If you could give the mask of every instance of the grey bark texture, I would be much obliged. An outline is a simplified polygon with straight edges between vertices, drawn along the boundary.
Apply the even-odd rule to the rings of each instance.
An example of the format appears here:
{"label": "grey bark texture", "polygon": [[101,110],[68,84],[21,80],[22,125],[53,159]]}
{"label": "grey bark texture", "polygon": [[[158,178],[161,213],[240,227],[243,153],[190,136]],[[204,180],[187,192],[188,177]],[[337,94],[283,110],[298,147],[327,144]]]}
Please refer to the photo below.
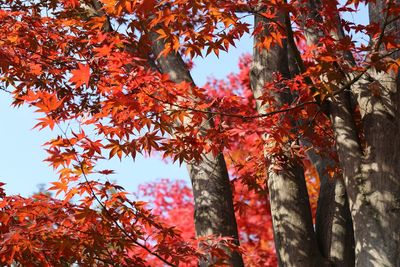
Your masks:
{"label": "grey bark texture", "polygon": [[[234,211],[232,191],[228,173],[224,157],[222,153],[215,157],[210,153],[206,153],[202,155],[202,161],[198,163],[186,164],[192,184],[195,204],[195,212],[194,216],[196,235],[199,237],[209,235],[213,235],[229,237],[233,238],[236,244],[239,245],[239,239],[236,221]],[[168,74],[171,80],[177,83],[185,81],[195,84],[180,55],[172,52],[168,55],[159,57],[157,60],[158,67],[164,73]],[[157,34],[151,33],[150,36],[153,52],[155,56],[159,55],[163,50],[165,45],[162,40],[158,40]],[[240,267],[244,265],[241,255],[235,251],[231,251],[227,249],[226,252],[229,257],[229,262],[230,266]],[[207,258],[200,261],[199,266],[209,266],[215,264],[217,259],[208,256]],[[213,124],[211,119],[204,121],[201,132],[206,130]]]}
{"label": "grey bark texture", "polygon": [[[288,158],[287,163],[282,171],[276,171],[272,170],[268,171],[268,185],[274,232],[275,245],[280,266],[323,266],[328,263],[321,256],[318,247],[314,232],[308,195],[304,174],[304,170],[301,163],[295,159]],[[267,50],[259,48],[255,45],[253,56],[253,61],[250,74],[251,84],[254,96],[256,99],[265,92],[265,83],[273,81],[273,74],[277,72],[288,78],[290,75],[288,61],[288,52],[285,41],[283,47],[274,46]],[[283,104],[291,98],[290,94],[284,92],[275,95],[277,103]],[[267,29],[268,21],[260,16],[255,15],[255,26],[262,22]],[[261,104],[261,101],[256,101],[258,113],[264,113],[267,107]],[[259,41],[263,34],[267,34],[266,30],[255,37],[255,44]]]}
{"label": "grey bark texture", "polygon": [[[321,189],[317,214],[316,239],[312,224],[308,196],[301,164],[295,160],[288,159],[286,168],[280,172],[270,171],[268,183],[273,221],[275,242],[280,266],[322,266],[326,265],[339,266],[400,266],[400,180],[398,172],[400,168],[400,108],[399,77],[398,73],[384,73],[371,69],[367,74],[345,91],[332,97],[329,107],[329,111],[336,139],[336,146],[344,176],[331,180],[321,174]],[[228,179],[220,179],[227,173],[222,154],[216,158],[205,154],[203,165],[188,167],[192,177],[199,177],[192,180],[196,202],[196,232],[206,234],[218,232],[237,237],[236,226],[224,228],[220,226],[233,217],[233,212],[229,212],[233,202],[223,204],[227,209],[209,208],[215,203],[220,203],[220,195],[231,195],[230,189],[223,186]],[[255,47],[253,65],[251,69],[251,86],[256,98],[263,94],[265,83],[271,81],[273,72],[281,72],[284,76],[289,77],[288,51],[285,43],[284,47],[273,47],[268,52]],[[398,23],[384,25],[387,20],[384,9],[389,2],[380,0],[370,4],[370,18],[372,22],[377,22],[388,32],[399,31]],[[181,59],[168,57],[159,64],[174,79],[192,81],[186,70],[180,70],[175,66],[182,65]],[[354,119],[354,98],[360,109],[362,122],[361,129],[357,128]],[[307,38],[309,43],[318,42],[319,33],[307,28]],[[291,96],[283,94],[276,94],[277,101],[283,103]],[[331,34],[336,38],[342,38],[343,33],[339,26],[337,31]],[[268,24],[265,19],[255,15],[255,24],[261,23]],[[258,100],[257,109],[261,114],[265,109]],[[214,179],[214,189],[210,191],[207,183]],[[309,155],[318,169],[318,159]],[[317,3],[309,2],[309,7],[316,9]],[[326,163],[320,163],[320,174]],[[345,54],[345,58],[351,61],[351,55]],[[372,89],[380,91],[378,95],[372,93]],[[317,12],[310,12],[310,16],[316,16]],[[356,245],[353,249],[353,238]],[[399,57],[395,52],[394,57]],[[209,179],[215,174],[215,178]]]}
{"label": "grey bark texture", "polygon": [[[355,257],[354,252],[354,235],[351,215],[347,198],[347,195],[342,174],[337,174],[333,177],[328,176],[327,169],[336,165],[331,159],[322,157],[312,149],[305,153],[316,169],[320,179],[320,188],[317,205],[315,227],[317,241],[322,256],[331,261],[333,266],[354,266]],[[321,5],[320,1],[310,0],[303,3],[309,12],[301,15],[303,23],[301,26],[305,33],[306,40],[308,45],[318,45],[319,39],[323,35],[318,28],[306,27],[306,20],[311,19],[315,21],[321,21],[322,19],[319,15],[318,11]],[[293,52],[289,48],[289,56],[290,68],[292,75],[297,74],[301,71],[296,68],[296,64]],[[302,139],[302,143],[308,143],[308,142]],[[341,34],[340,25],[338,29]],[[336,36],[338,34],[332,33]]]}
{"label": "grey bark texture", "polygon": [[[342,266],[354,266],[354,245],[351,218],[347,201],[346,193],[341,176],[331,180],[327,175],[326,168],[333,163],[328,159],[322,158],[311,150],[307,155],[318,171],[321,181],[321,190],[319,196],[316,225],[316,241],[312,223],[308,196],[302,167],[300,163],[290,163],[281,174],[270,173],[269,184],[271,208],[273,219],[275,242],[280,266],[321,266],[325,265]],[[271,81],[273,72],[279,72],[287,78],[291,75],[298,74],[299,70],[295,61],[291,50],[285,47],[281,48],[276,46],[272,48],[267,52],[255,48],[251,74],[252,88],[256,98],[263,94],[263,87],[265,83]],[[284,93],[276,96],[278,102],[283,103],[289,101],[292,97]],[[266,20],[256,17],[255,24],[262,23],[267,24]],[[265,108],[258,103],[257,107],[260,112],[264,112]],[[315,39],[311,30],[307,33],[311,40]]]}
{"label": "grey bark texture", "polygon": [[[379,108],[380,102],[375,102],[370,93],[364,98],[360,97],[358,101],[363,111],[363,130],[365,135],[365,140],[360,141],[356,127],[354,123],[350,107],[349,99],[342,95],[337,97],[331,106],[331,114],[334,127],[339,158],[344,172],[344,179],[348,196],[354,227],[356,266],[399,266],[399,223],[399,199],[400,195],[398,174],[399,160],[399,151],[398,122],[391,119]],[[367,107],[362,107],[360,104],[375,103],[372,113],[364,113]],[[357,90],[362,90],[360,85],[356,85]],[[398,120],[398,115],[392,118]],[[364,94],[358,91],[359,96]]]}
{"label": "grey bark texture", "polygon": [[[398,109],[399,97],[398,74],[378,72],[372,69],[354,85],[333,98],[329,108],[336,138],[337,149],[344,174],[344,184],[336,184],[337,190],[348,193],[348,201],[350,205],[354,230],[355,248],[355,266],[400,266],[398,254],[400,250],[399,243],[399,211],[399,178],[396,171],[399,167],[399,118]],[[385,24],[388,20],[385,9],[392,2],[377,1],[376,5],[371,3],[369,7],[371,21],[379,24],[386,33],[400,30],[398,22],[387,25]],[[360,109],[362,120],[362,129],[357,128],[354,121],[354,98]],[[319,36],[312,31],[307,31],[307,38],[309,43],[315,43]],[[338,39],[343,38],[344,34],[338,21],[338,30],[331,35]],[[350,65],[354,64],[351,53],[345,53],[344,57],[348,60]],[[327,225],[316,224],[317,233]],[[371,41],[372,46],[377,46],[379,39]],[[321,251],[325,254],[325,249],[320,240]],[[373,94],[373,90],[379,91],[379,95]],[[326,242],[327,238],[317,238]],[[336,204],[344,203],[342,199]],[[355,75],[349,75],[350,80]],[[362,133],[365,137],[360,140]],[[394,58],[399,56],[394,53]],[[325,200],[320,198],[320,202]],[[326,204],[321,204],[322,208]]]}
{"label": "grey bark texture", "polygon": [[[384,73],[372,69],[351,87],[351,94],[355,98],[361,114],[361,129],[356,128],[350,103],[350,96],[343,93],[333,100],[331,110],[339,156],[344,173],[344,179],[349,201],[354,227],[356,266],[400,266],[400,208],[400,179],[399,175],[400,161],[400,140],[399,129],[400,117],[399,108],[400,98],[398,73]],[[370,4],[370,20],[379,24],[386,33],[394,32],[398,35],[399,26],[398,22],[385,26],[386,16],[385,8],[392,2],[379,1]],[[371,41],[372,45],[376,46],[380,39]],[[377,47],[377,51],[386,52]],[[364,138],[359,138],[362,132]],[[396,53],[391,56],[398,57]]]}
{"label": "grey bark texture", "polygon": [[342,176],[338,174],[331,178],[327,175],[326,168],[322,168],[322,170],[318,171],[319,167],[318,165],[320,159],[311,160],[315,165],[319,174],[320,180],[320,189],[316,214],[316,220],[315,227],[317,240],[321,254],[332,262],[334,266],[354,266],[354,244],[353,227],[344,182]]}

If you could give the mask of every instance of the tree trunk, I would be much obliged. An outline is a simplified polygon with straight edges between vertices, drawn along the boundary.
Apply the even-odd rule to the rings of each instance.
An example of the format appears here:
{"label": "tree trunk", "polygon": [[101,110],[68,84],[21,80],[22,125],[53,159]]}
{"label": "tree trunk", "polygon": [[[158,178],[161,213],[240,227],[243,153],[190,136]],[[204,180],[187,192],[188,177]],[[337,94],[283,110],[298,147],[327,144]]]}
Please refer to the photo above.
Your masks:
{"label": "tree trunk", "polygon": [[[337,173],[333,178],[328,175],[327,169],[336,165],[331,159],[321,157],[312,148],[305,153],[316,169],[320,179],[320,188],[316,215],[315,228],[318,245],[322,256],[330,260],[334,266],[354,266],[354,235],[352,221],[345,187],[342,175]],[[305,20],[310,19],[317,21],[323,20],[319,15],[320,3],[313,0],[309,0],[303,4],[308,10],[308,14],[301,14],[303,24],[301,26],[304,31],[306,39],[308,45],[317,45],[322,34],[317,28],[306,27]],[[296,61],[292,49],[289,49],[289,68],[293,76],[298,74],[301,70],[296,67]],[[300,140],[304,143],[309,143],[305,140]]]}
{"label": "tree trunk", "polygon": [[[354,243],[353,228],[345,186],[342,176],[338,174],[331,178],[327,173],[325,167],[320,171],[318,171],[320,177],[320,189],[316,214],[316,220],[315,227],[318,244],[321,252],[324,257],[328,259],[336,266],[354,266]],[[318,161],[313,161],[314,165],[316,163],[318,169]]]}
{"label": "tree trunk", "polygon": [[[195,204],[195,215],[194,213],[196,235],[199,237],[210,235],[229,237],[233,238],[235,243],[239,246],[239,239],[234,211],[233,200],[231,186],[224,157],[222,153],[215,157],[210,153],[202,154],[202,162],[194,164],[187,163],[187,166],[192,184]],[[157,60],[159,67],[163,73],[167,73],[172,81],[179,83],[185,81],[194,84],[193,80],[180,55],[172,52],[168,55],[159,57]],[[235,251],[225,250],[229,257],[229,262],[231,266],[239,267],[244,265],[241,255]],[[158,39],[157,34],[150,34],[153,52],[155,56],[159,55],[164,48],[164,43]],[[217,260],[209,256],[205,259],[200,261],[200,266],[210,266]],[[204,122],[201,131],[204,131],[212,125],[212,118]]]}
{"label": "tree trunk", "polygon": [[[188,163],[187,167],[192,184],[195,204],[195,212],[194,216],[196,236],[201,237],[211,235],[227,237],[232,238],[235,244],[239,246],[239,238],[234,210],[232,190],[224,157],[222,153],[215,157],[210,153],[202,154],[202,162],[193,164]],[[181,57],[179,54],[171,52],[169,55],[160,57],[155,61],[149,60],[150,65],[153,69],[157,68],[163,73],[167,73],[172,81],[178,83],[185,81],[195,84]],[[150,40],[152,44],[152,50],[155,59],[162,52],[165,46],[162,40],[159,41],[157,33],[149,33]],[[226,249],[230,266],[240,267],[244,266],[240,253]],[[97,15],[99,12],[102,16],[101,5],[97,0],[93,0],[91,7],[83,3],[88,16]],[[213,265],[218,259],[207,255],[206,258],[200,260],[199,266],[203,267]],[[213,121],[210,117],[208,120],[203,122],[201,132],[203,132],[212,126]],[[103,27],[103,31],[109,32],[113,30],[108,19]]]}
{"label": "tree trunk", "polygon": [[[274,232],[275,245],[280,266],[323,266],[326,264],[320,255],[313,228],[311,212],[304,174],[304,170],[301,163],[297,159],[287,158],[287,163],[282,171],[269,170],[268,184]],[[253,63],[250,74],[251,84],[254,96],[256,99],[264,93],[264,85],[268,82],[273,81],[273,72],[279,72],[285,77],[289,77],[288,54],[285,42],[283,47],[275,46],[271,47],[268,51],[259,48],[255,45],[253,55]],[[265,31],[255,37],[255,44],[259,41],[263,34],[267,34],[267,30],[268,21],[260,16],[255,15],[255,26],[263,22]],[[277,102],[281,104],[287,102],[290,98],[290,94],[281,93],[275,95]],[[259,113],[264,113],[267,107],[257,100],[257,109]]]}
{"label": "tree trunk", "polygon": [[[400,115],[399,108],[400,98],[398,73],[383,73],[372,69],[353,86],[351,91],[357,100],[361,115],[362,129],[357,129],[354,124],[349,103],[342,96],[333,103],[332,114],[340,161],[344,171],[345,184],[347,189],[354,227],[356,266],[400,266],[400,259],[399,255],[400,247],[400,179],[398,171],[400,167],[400,140],[399,131]],[[370,3],[370,21],[379,23],[383,29],[385,21],[385,1],[377,1],[376,4]],[[385,32],[392,32],[399,29],[398,22],[386,27]],[[376,45],[379,40],[372,40],[372,44]],[[360,131],[364,137],[359,141]]]}
{"label": "tree trunk", "polygon": [[[358,85],[359,104],[362,111],[362,119],[365,138],[363,146],[360,145],[357,129],[354,123],[348,101],[343,96],[339,96],[333,104],[331,110],[339,156],[344,173],[345,183],[348,194],[354,228],[356,262],[356,266],[400,266],[398,254],[400,250],[399,241],[399,224],[400,194],[398,178],[399,158],[399,150],[398,123],[399,115],[389,114],[382,110],[383,106],[381,102],[372,98],[370,90],[368,93]],[[376,103],[369,108],[367,107],[368,103]]]}
{"label": "tree trunk", "polygon": [[[354,253],[351,218],[342,179],[330,180],[326,173],[327,159],[323,159],[315,153],[310,152],[306,153],[316,167],[321,179],[321,188],[317,214],[317,228],[318,246],[314,238],[314,234],[307,191],[303,174],[304,170],[299,162],[286,166],[285,171],[279,175],[273,174],[269,176],[269,183],[270,197],[274,228],[275,239],[280,265],[287,266],[308,266],[326,264],[328,265],[332,263],[336,266],[354,266]],[[252,86],[256,97],[261,96],[263,84],[272,80],[272,73],[278,71],[287,77],[289,68],[291,73],[297,67],[291,59],[288,68],[284,65],[288,63],[288,51],[284,48],[275,47],[266,53],[261,52],[256,48],[254,52],[254,61],[252,71]],[[278,99],[281,103],[290,100],[290,95],[279,95]],[[265,72],[261,79],[255,74],[260,72],[260,65]],[[325,258],[330,259],[331,263],[326,262],[319,254],[319,250]],[[264,108],[258,105],[259,112],[263,112]],[[295,221],[301,226],[292,227]],[[255,25],[260,21],[256,19]],[[296,233],[291,229],[297,229]],[[301,243],[301,247],[295,245]]]}

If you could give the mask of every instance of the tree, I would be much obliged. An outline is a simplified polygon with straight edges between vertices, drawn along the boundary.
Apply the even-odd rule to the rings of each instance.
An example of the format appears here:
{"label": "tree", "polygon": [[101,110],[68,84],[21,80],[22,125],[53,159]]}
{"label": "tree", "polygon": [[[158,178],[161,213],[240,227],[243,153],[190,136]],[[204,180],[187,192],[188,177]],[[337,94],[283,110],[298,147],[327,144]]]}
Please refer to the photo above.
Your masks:
{"label": "tree", "polygon": [[[399,121],[398,106],[399,26],[398,15],[400,4],[397,0],[349,1],[343,4],[335,1],[184,1],[180,0],[148,1],[107,0],[98,1],[63,0],[30,2],[20,1],[2,1],[0,14],[1,22],[0,74],[6,90],[11,87],[15,105],[26,103],[34,106],[44,115],[36,127],[61,127],[63,134],[48,142],[49,162],[61,174],[52,189],[64,195],[63,205],[80,194],[84,219],[99,216],[91,207],[95,201],[101,207],[104,223],[118,232],[118,237],[142,249],[169,265],[199,257],[202,267],[227,261],[232,266],[243,266],[243,259],[236,247],[239,242],[228,169],[234,179],[256,194],[268,191],[278,261],[280,266],[397,266],[400,239],[398,225],[400,187],[396,170],[399,165]],[[158,230],[156,245],[149,247],[136,239],[149,240],[140,230],[131,236],[132,220],[141,214],[133,211],[139,207],[108,183],[95,182],[90,178],[110,174],[111,170],[96,170],[96,162],[103,159],[106,152],[113,158],[155,152],[173,160],[187,163],[193,187],[196,232],[202,254],[191,246],[180,247],[175,233],[165,234],[166,228],[147,215],[140,222],[146,231],[147,221]],[[238,74],[241,80],[231,77],[228,83],[213,81],[203,88],[197,87],[190,76],[188,59],[228,50],[246,32],[251,32],[255,42],[251,68]],[[369,25],[354,24],[339,17],[344,12],[355,12],[363,4],[368,4],[370,19]],[[316,190],[309,183],[321,179],[316,220],[313,221],[308,191]],[[369,37],[369,43],[356,43],[352,36],[353,31]],[[128,261],[131,249],[116,243],[110,246],[126,253],[126,257],[118,262]],[[254,15],[254,24],[250,25],[242,19]],[[78,122],[65,128],[68,122]],[[141,257],[133,259],[138,265]],[[71,262],[83,260],[75,257]]]}

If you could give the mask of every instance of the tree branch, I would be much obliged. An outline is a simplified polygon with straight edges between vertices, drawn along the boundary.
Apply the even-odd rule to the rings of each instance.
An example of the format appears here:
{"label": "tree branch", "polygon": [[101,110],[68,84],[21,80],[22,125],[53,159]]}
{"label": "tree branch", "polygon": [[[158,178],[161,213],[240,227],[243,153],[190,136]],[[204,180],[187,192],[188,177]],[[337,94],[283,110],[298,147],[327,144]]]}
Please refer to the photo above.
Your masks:
{"label": "tree branch", "polygon": [[271,112],[256,114],[258,115],[245,115],[230,113],[214,111],[203,110],[189,107],[186,107],[173,103],[160,99],[153,95],[149,94],[145,92],[146,95],[155,100],[178,108],[182,110],[186,110],[205,114],[216,115],[238,118],[246,120],[247,119],[254,119],[267,117],[275,115],[281,113],[283,113],[299,109],[305,106],[315,104],[319,104],[315,101],[307,101],[291,107],[272,111]]}

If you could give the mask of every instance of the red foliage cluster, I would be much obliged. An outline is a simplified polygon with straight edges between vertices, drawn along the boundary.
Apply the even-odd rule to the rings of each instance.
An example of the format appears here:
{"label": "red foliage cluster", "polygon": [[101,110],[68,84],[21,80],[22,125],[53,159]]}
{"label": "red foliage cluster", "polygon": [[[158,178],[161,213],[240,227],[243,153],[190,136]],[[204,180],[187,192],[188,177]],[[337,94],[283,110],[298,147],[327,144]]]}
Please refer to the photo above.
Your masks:
{"label": "red foliage cluster", "polygon": [[[241,250],[243,251],[245,266],[277,266],[273,241],[272,224],[268,201],[268,197],[266,193],[256,193],[240,183],[233,183],[236,215],[240,237]],[[182,231],[182,236],[187,240],[195,237],[193,214],[194,210],[192,193],[190,188],[182,181],[171,181],[166,179],[155,182],[146,184],[140,187],[139,192],[139,196],[144,197],[149,201],[151,207],[153,207],[152,212],[160,216],[167,225],[175,225],[178,230]]]}
{"label": "red foliage cluster", "polygon": [[155,267],[163,261],[169,265],[173,265],[179,262],[192,262],[202,255],[197,250],[193,241],[183,239],[173,228],[167,227],[162,223],[144,207],[144,202],[130,201],[124,192],[117,186],[108,183],[100,188],[94,182],[89,184],[96,192],[96,197],[103,203],[90,206],[86,203],[76,204],[52,198],[44,194],[38,194],[28,198],[17,196],[3,196],[1,200],[0,234],[1,238],[0,261],[1,265],[8,265],[16,261],[25,266],[57,266],[61,264],[68,265],[76,263],[82,266],[112,266],[116,263],[120,266],[148,266],[149,262],[156,262]]}

